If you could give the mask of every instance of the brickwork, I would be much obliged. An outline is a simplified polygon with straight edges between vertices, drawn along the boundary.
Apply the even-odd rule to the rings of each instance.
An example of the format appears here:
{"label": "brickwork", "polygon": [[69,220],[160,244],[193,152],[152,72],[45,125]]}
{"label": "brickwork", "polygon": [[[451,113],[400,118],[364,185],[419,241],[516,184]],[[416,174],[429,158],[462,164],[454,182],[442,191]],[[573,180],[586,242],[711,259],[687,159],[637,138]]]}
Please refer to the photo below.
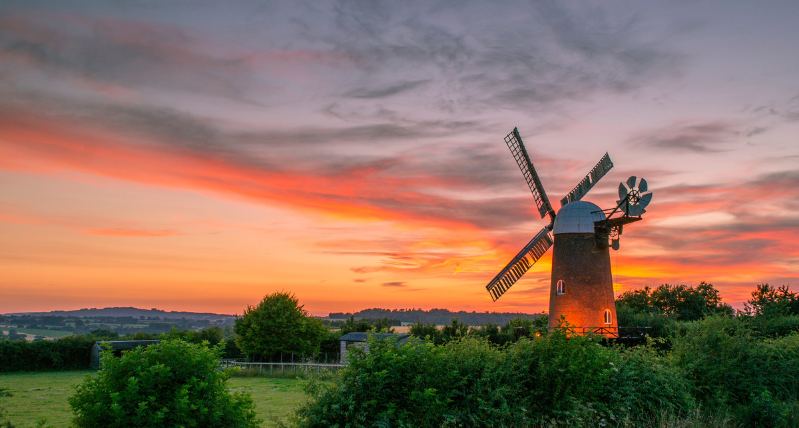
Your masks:
{"label": "brickwork", "polygon": [[[556,327],[561,315],[565,315],[568,322],[577,327],[618,327],[612,281],[609,248],[601,248],[597,246],[594,233],[562,233],[554,236],[549,315],[549,327]],[[564,281],[564,294],[557,294],[557,283],[560,279]],[[605,324],[605,310],[611,310],[611,324]]]}

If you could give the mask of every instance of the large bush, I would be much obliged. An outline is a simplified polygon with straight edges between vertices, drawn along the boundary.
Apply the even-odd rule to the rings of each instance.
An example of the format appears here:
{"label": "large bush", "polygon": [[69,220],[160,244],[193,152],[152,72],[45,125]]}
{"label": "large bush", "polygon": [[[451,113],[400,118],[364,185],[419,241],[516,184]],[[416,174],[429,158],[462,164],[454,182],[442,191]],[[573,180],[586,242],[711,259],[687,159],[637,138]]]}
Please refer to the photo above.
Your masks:
{"label": "large bush", "polygon": [[715,404],[744,404],[767,390],[771,396],[781,400],[796,399],[799,395],[799,349],[799,335],[794,334],[776,339],[762,339],[751,330],[744,319],[722,316],[713,316],[700,321],[685,324],[680,334],[672,339],[673,349],[671,356],[678,367],[682,367],[697,389],[697,396],[704,401]]}
{"label": "large bush", "polygon": [[740,423],[748,427],[766,427],[797,426],[799,419],[796,415],[799,384],[799,337],[796,333],[774,339],[764,339],[750,329],[746,319],[715,316],[685,325],[679,335],[672,339],[673,349],[671,356],[676,364],[685,370],[686,376],[694,385],[697,398],[709,407],[730,406]]}
{"label": "large bush", "polygon": [[171,340],[125,352],[122,358],[113,358],[108,350],[102,354],[103,368],[94,376],[88,376],[69,400],[75,416],[74,423],[79,428],[150,427],[253,427],[258,425],[252,400],[248,395],[237,393],[231,394],[226,385],[227,373],[218,369],[218,350],[208,348],[201,344],[192,344],[176,340]]}
{"label": "large bush", "polygon": [[299,408],[297,424],[302,427],[388,426],[405,427],[474,426],[535,426],[539,424],[582,419],[592,426],[610,425],[623,421],[650,420],[662,410],[678,413],[693,405],[687,384],[681,375],[651,350],[624,351],[602,347],[591,337],[567,337],[563,333],[521,340],[504,348],[497,348],[484,339],[469,337],[440,346],[416,340],[400,347],[390,339],[369,339],[369,354],[355,348],[347,355],[350,364],[332,384],[316,384],[310,389],[312,401]]}

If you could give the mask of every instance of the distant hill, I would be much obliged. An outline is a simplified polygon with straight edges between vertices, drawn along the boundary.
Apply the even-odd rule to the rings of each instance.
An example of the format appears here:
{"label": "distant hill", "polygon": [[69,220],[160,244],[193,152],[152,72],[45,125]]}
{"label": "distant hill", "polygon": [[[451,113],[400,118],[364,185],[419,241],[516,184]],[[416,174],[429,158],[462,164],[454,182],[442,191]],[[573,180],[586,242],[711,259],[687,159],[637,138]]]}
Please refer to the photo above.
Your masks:
{"label": "distant hill", "polygon": [[153,308],[149,310],[130,307],[113,307],[100,309],[94,308],[86,308],[78,310],[66,311],[35,312],[4,314],[20,316],[22,315],[75,317],[132,317],[136,318],[143,317],[158,317],[162,319],[180,319],[185,318],[191,320],[209,320],[209,321],[230,319],[235,317],[234,315],[207,313],[202,313],[175,311],[166,311]]}
{"label": "distant hill", "polygon": [[420,309],[394,309],[394,310],[375,308],[362,310],[354,313],[330,313],[328,318],[333,319],[347,319],[353,316],[357,319],[367,318],[365,319],[387,318],[404,322],[413,322],[434,323],[439,325],[450,324],[453,318],[457,318],[462,322],[468,325],[474,326],[483,325],[487,323],[493,323],[499,325],[503,325],[512,319],[521,317],[535,319],[543,314],[508,313],[510,312],[469,312],[463,311],[453,312],[446,309],[432,309],[428,311]]}

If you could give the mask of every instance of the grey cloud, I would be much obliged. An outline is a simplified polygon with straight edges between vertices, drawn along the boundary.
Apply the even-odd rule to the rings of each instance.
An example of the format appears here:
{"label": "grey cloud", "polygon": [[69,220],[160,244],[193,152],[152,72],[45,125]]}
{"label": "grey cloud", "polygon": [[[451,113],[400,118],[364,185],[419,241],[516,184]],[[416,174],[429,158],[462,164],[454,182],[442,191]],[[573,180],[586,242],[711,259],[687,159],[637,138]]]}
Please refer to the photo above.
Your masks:
{"label": "grey cloud", "polygon": [[677,125],[666,129],[655,131],[649,134],[633,138],[629,142],[635,144],[641,144],[660,149],[675,151],[701,153],[710,153],[726,151],[723,146],[738,134],[729,125],[718,122],[713,122],[695,125]]}
{"label": "grey cloud", "polygon": [[[677,75],[685,58],[665,48],[655,40],[642,40],[638,29],[644,25],[634,18],[622,19],[602,8],[569,7],[557,2],[502,1],[491,4],[479,1],[399,3],[387,1],[341,1],[333,3],[277,4],[267,8],[250,7],[246,21],[260,24],[249,29],[261,40],[256,44],[241,35],[241,28],[213,27],[222,34],[237,34],[224,38],[224,42],[247,41],[230,50],[236,54],[219,54],[213,35],[179,28],[144,24],[131,20],[98,20],[85,13],[78,24],[36,18],[25,21],[29,31],[14,31],[9,25],[0,30],[0,51],[35,62],[55,71],[121,85],[222,96],[243,102],[265,102],[285,90],[285,79],[255,78],[260,71],[251,62],[267,59],[266,68],[299,67],[316,77],[336,83],[313,88],[292,86],[291,101],[338,98],[361,103],[377,103],[391,96],[413,95],[425,104],[453,114],[499,108],[537,110],[553,108],[552,104],[571,99],[584,99],[599,91],[626,92],[655,79]],[[300,67],[295,61],[293,52],[316,58]],[[197,17],[215,12],[200,6],[191,12]],[[334,67],[323,60],[330,56],[341,59]],[[330,75],[319,71],[320,60],[324,67],[332,66]],[[318,88],[332,88],[319,94]]]}
{"label": "grey cloud", "polygon": [[428,82],[428,80],[420,80],[416,81],[404,82],[397,84],[382,88],[369,90],[364,88],[358,89],[350,93],[349,95],[354,98],[384,98],[415,88]]}
{"label": "grey cloud", "polygon": [[22,16],[5,16],[0,21],[9,25],[0,25],[0,51],[9,59],[18,59],[24,63],[33,63],[55,74],[64,73],[101,83],[110,83],[127,87],[151,87],[173,91],[177,89],[187,92],[210,94],[244,101],[244,92],[240,82],[246,79],[249,73],[243,59],[215,57],[204,51],[205,47],[197,40],[188,36],[181,29],[121,20],[94,20],[84,17],[67,21],[51,19],[32,19]]}
{"label": "grey cloud", "polygon": [[406,287],[407,283],[403,281],[396,281],[392,282],[386,282],[381,284],[381,286],[386,287]]}
{"label": "grey cloud", "polygon": [[[653,41],[644,41],[636,37],[637,22],[631,21],[614,22],[599,10],[568,9],[559,3],[506,1],[491,5],[480,2],[459,2],[457,6],[443,2],[419,4],[411,8],[392,2],[339,1],[335,7],[337,25],[325,35],[325,40],[334,45],[336,50],[362,60],[358,63],[368,79],[381,81],[383,87],[392,88],[399,84],[394,76],[435,76],[435,86],[425,85],[425,91],[436,93],[443,105],[465,110],[490,106],[510,108],[533,107],[567,99],[584,98],[599,90],[623,92],[633,89],[650,80],[679,73],[684,57],[667,50]],[[438,13],[446,9],[449,17],[446,21],[437,20]]]}

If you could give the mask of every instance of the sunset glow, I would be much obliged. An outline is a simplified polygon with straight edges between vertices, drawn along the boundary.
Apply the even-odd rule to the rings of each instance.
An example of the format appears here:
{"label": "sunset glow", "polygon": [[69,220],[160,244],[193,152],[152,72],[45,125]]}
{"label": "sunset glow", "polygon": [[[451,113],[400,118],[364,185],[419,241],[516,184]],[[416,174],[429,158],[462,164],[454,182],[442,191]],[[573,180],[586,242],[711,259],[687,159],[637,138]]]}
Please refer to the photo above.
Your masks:
{"label": "sunset glow", "polygon": [[534,201],[502,137],[517,126],[556,211],[560,201],[607,151],[616,165],[585,198],[606,209],[616,205],[618,183],[633,175],[646,178],[655,196],[642,221],[624,228],[620,251],[611,253],[615,293],[648,285],[713,283],[727,302],[739,309],[759,282],[799,288],[799,28],[799,3],[763,5],[734,2],[655,4],[616,2],[571,7],[549,2],[465,2],[461,5],[340,2],[301,6],[291,2],[266,6],[246,1],[208,7],[166,2],[158,6],[55,1],[0,4],[0,313],[122,306],[236,314],[273,291],[293,291],[311,314],[376,307],[536,312],[548,309],[551,251],[499,300],[493,303],[484,285],[548,222],[537,217]]}

